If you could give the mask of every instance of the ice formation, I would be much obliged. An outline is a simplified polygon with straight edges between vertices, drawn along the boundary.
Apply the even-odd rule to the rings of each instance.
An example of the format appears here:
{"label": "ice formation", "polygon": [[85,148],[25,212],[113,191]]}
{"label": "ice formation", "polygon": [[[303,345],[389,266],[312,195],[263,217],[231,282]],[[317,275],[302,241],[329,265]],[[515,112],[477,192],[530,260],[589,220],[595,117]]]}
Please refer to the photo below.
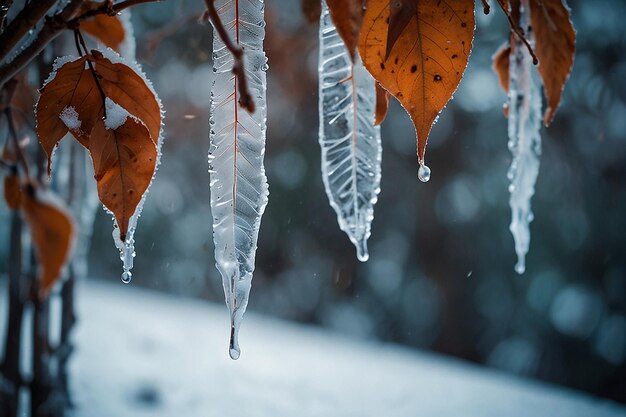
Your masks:
{"label": "ice formation", "polygon": [[215,74],[211,92],[210,138],[209,166],[216,265],[222,276],[226,302],[230,312],[231,326],[229,351],[231,358],[237,359],[240,354],[238,339],[239,327],[248,302],[255,262],[255,255],[261,218],[267,202],[268,188],[263,162],[265,150],[266,122],[266,79],[267,61],[263,48],[264,30],[264,0],[215,0],[215,6],[231,40],[244,48],[245,67],[249,90],[255,101],[256,109],[252,115],[239,106],[239,94],[237,81],[232,71],[233,57],[215,32],[213,44],[213,70]]}
{"label": "ice formation", "polygon": [[371,223],[373,219],[374,208],[380,188],[381,172],[381,143],[380,128],[374,125],[376,98],[375,81],[365,68],[357,54],[353,64],[348,51],[331,20],[327,3],[323,0],[320,23],[319,82],[319,113],[320,117],[319,140],[322,152],[321,168],[324,185],[331,205],[337,214],[339,226],[349,237],[356,248],[358,260],[364,261],[368,260],[367,240],[371,233]]}
{"label": "ice formation", "polygon": [[[530,240],[529,223],[534,219],[530,204],[539,170],[541,147],[540,127],[542,118],[541,109],[541,93],[537,79],[533,77],[532,64],[532,58],[522,42],[516,37],[511,57],[509,71],[510,79],[508,104],[509,108],[508,134],[509,138],[508,146],[513,156],[512,163],[507,176],[511,182],[509,187],[512,216],[510,227],[515,243],[515,248],[518,260],[514,270],[521,275],[525,270],[525,258],[529,248]],[[529,20],[529,8],[524,8],[521,17],[522,27],[527,27]],[[529,31],[528,36],[532,43],[532,32]]]}

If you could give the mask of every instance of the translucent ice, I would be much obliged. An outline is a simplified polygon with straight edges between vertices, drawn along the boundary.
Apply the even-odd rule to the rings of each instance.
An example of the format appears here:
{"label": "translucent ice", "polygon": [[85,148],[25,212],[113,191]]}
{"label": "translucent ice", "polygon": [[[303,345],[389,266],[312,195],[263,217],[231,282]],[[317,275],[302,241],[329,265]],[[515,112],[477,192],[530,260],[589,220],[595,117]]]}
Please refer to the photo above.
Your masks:
{"label": "translucent ice", "polygon": [[331,205],[337,214],[339,226],[345,232],[356,247],[358,260],[364,261],[368,260],[367,240],[370,236],[375,204],[380,190],[381,170],[381,143],[380,128],[374,125],[376,96],[375,81],[362,64],[357,54],[354,64],[331,19],[326,1],[322,1],[322,10],[320,22],[319,93],[319,115],[320,119],[319,138],[322,154],[321,166],[324,185]]}
{"label": "translucent ice", "polygon": [[249,90],[255,101],[256,110],[252,115],[238,105],[239,95],[237,81],[232,71],[234,61],[232,56],[216,32],[213,41],[213,57],[214,79],[211,91],[211,105],[209,167],[216,265],[222,277],[225,296],[231,319],[230,355],[234,360],[239,357],[238,331],[248,300],[254,268],[258,234],[262,215],[267,203],[268,187],[263,164],[266,130],[266,80],[267,60],[263,50],[264,28],[264,4],[262,0],[216,0],[214,4],[231,39],[244,48],[245,67]]}

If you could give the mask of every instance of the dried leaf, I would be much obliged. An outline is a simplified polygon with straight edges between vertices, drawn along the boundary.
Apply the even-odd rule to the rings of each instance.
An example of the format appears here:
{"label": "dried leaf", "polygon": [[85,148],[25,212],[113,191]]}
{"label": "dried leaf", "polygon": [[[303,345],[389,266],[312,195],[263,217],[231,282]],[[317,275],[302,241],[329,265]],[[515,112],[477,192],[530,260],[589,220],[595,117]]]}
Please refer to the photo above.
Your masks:
{"label": "dried leaf", "polygon": [[103,106],[103,102],[93,77],[86,65],[87,56],[65,63],[57,69],[53,79],[46,84],[41,90],[41,96],[36,107],[37,133],[41,144],[48,156],[48,174],[50,174],[51,164],[51,159],[54,149],[69,130],[83,146],[87,147],[89,134]]}
{"label": "dried leaf", "polygon": [[416,130],[419,159],[423,161],[427,139],[434,120],[452,96],[460,81],[467,64],[472,44],[475,25],[474,2],[469,0],[449,0],[445,2],[418,2],[411,0],[400,0],[392,2],[391,7],[388,0],[370,0],[365,14],[359,49],[364,64],[381,85],[399,100],[411,117]]}
{"label": "dried leaf", "polygon": [[364,10],[364,4],[363,0],[326,0],[330,13],[331,18],[336,28],[338,33],[349,51],[352,60],[354,63],[363,20]]}
{"label": "dried leaf", "polygon": [[562,92],[571,72],[573,64],[575,51],[575,32],[569,16],[569,10],[561,0],[530,0],[531,22],[535,40],[535,50],[540,62],[538,68],[539,73],[543,81],[544,91],[548,105],[544,117],[544,125],[549,125],[553,119],[561,98]]}
{"label": "dried leaf", "polygon": [[19,178],[16,174],[10,174],[5,177],[4,182],[4,194],[5,200],[9,209],[14,210],[19,209],[21,198],[21,188]]}
{"label": "dried leaf", "polygon": [[75,234],[75,226],[72,218],[65,206],[49,192],[28,186],[21,198],[21,208],[30,229],[38,265],[38,277],[40,284],[40,296],[45,297],[58,279],[65,264],[69,260]]}
{"label": "dried leaf", "polygon": [[94,127],[91,136],[89,146],[94,168],[99,197],[102,203],[114,214],[120,229],[120,239],[125,241],[129,221],[147,188],[156,169],[157,149],[144,123],[128,115],[125,121],[114,128],[104,120],[99,120]]}
{"label": "dried leaf", "polygon": [[386,90],[376,81],[376,101],[375,124],[377,126],[383,122],[387,115],[390,98],[391,97],[390,93]]}
{"label": "dried leaf", "polygon": [[96,38],[106,46],[111,48],[119,53],[120,51],[120,47],[124,41],[126,34],[123,25],[118,16],[110,16],[103,14],[99,14],[81,23],[80,28],[85,32]]}
{"label": "dried leaf", "polygon": [[143,122],[148,129],[152,141],[156,144],[160,135],[161,123],[161,112],[159,104],[154,94],[141,76],[136,73],[133,69],[122,63],[114,63],[97,50],[92,50],[91,52],[94,58],[96,72],[101,77],[100,82],[106,96]]}
{"label": "dried leaf", "polygon": [[308,22],[312,24],[319,22],[321,11],[321,7],[320,0],[302,0],[301,7],[303,14]]}
{"label": "dried leaf", "polygon": [[511,47],[509,41],[501,46],[498,50],[492,57],[492,66],[493,70],[496,74],[498,76],[499,82],[503,90],[508,94],[509,86],[509,71],[510,59]]}

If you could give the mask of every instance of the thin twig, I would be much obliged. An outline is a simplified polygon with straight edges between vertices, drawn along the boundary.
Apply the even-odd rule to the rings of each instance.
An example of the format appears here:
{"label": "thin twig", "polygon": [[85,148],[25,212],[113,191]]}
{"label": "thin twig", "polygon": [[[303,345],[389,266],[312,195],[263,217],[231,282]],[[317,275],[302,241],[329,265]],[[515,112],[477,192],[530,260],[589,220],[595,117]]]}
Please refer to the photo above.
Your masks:
{"label": "thin twig", "polygon": [[[9,134],[16,152],[18,161],[22,166],[25,175],[29,181],[31,180],[28,163],[25,155],[20,145],[14,120],[11,106],[7,105],[4,110],[5,115],[7,119]],[[6,94],[5,98],[8,104],[10,103],[15,92],[18,83],[17,80],[11,80],[5,88]]]}
{"label": "thin twig", "polygon": [[511,29],[519,38],[525,45],[529,52],[533,60],[533,64],[536,65],[540,62],[539,61],[532,47],[527,39],[526,39],[524,30],[520,27],[518,23],[514,21],[509,10],[507,10],[503,2],[498,0],[498,3],[505,14],[509,22]]}
{"label": "thin twig", "polygon": [[[93,78],[101,97],[102,101],[103,116],[105,120],[107,118],[106,109],[106,95],[100,83],[99,79],[92,62],[89,56],[87,56],[86,61]],[[78,46],[79,41],[86,55],[87,55],[89,55],[88,50],[85,43],[84,39],[79,29],[75,29],[74,33],[76,39],[79,55],[81,52]]]}
{"label": "thin twig", "polygon": [[204,0],[207,7],[207,13],[214,27],[222,41],[233,56],[234,60],[232,71],[236,78],[240,97],[239,102],[240,106],[244,108],[250,113],[255,112],[255,104],[251,95],[248,89],[248,85],[244,67],[244,61],[243,56],[244,52],[241,46],[232,42],[215,8],[214,0]]}
{"label": "thin twig", "polygon": [[1,33],[5,30],[6,18],[11,7],[13,3],[13,0],[0,0],[0,33]]}
{"label": "thin twig", "polygon": [[490,13],[490,6],[488,0],[482,0],[484,14],[487,15]]}

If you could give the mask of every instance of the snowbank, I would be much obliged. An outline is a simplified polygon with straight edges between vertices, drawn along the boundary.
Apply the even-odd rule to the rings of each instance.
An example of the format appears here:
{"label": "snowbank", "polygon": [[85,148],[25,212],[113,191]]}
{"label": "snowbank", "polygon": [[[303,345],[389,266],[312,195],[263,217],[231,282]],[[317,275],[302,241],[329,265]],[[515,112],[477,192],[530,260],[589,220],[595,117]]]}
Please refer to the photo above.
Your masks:
{"label": "snowbank", "polygon": [[90,283],[80,286],[78,297],[80,322],[76,333],[77,351],[71,365],[73,390],[79,417],[108,417],[147,416],[157,417],[258,416],[278,417],[349,416],[525,417],[581,416],[592,417],[626,416],[626,409],[579,393],[516,378],[435,355],[417,352],[394,346],[349,340],[325,331],[248,314],[241,333],[242,355],[237,362],[228,357],[229,318],[225,307],[155,293],[120,284]]}

